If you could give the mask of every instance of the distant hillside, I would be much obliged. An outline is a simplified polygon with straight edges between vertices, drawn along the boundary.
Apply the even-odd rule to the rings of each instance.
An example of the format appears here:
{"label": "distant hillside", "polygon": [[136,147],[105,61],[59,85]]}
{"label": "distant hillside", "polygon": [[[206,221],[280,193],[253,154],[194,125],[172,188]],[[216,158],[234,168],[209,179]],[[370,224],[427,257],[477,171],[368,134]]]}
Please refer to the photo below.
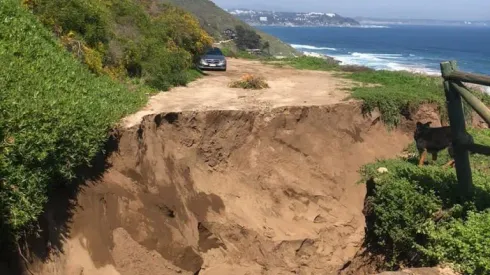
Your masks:
{"label": "distant hillside", "polygon": [[[161,0],[161,1],[174,4],[192,13],[197,16],[203,28],[218,41],[227,39],[222,34],[225,29],[230,28],[234,28],[238,25],[248,28],[252,28],[251,26],[230,14],[216,5],[212,1],[206,0]],[[269,42],[271,55],[289,55],[298,54],[298,52],[287,44],[272,36],[256,30],[263,40]]]}
{"label": "distant hillside", "polygon": [[308,13],[292,12],[284,12],[262,11],[243,9],[226,10],[236,17],[252,25],[265,25],[300,26],[358,26],[360,23],[351,18],[341,16],[335,13],[328,13],[312,12]]}

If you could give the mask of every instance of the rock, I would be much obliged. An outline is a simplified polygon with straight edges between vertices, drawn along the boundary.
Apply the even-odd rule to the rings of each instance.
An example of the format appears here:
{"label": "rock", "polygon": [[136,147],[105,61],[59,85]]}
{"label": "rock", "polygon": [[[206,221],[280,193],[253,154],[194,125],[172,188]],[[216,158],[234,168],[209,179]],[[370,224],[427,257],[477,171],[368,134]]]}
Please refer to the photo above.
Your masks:
{"label": "rock", "polygon": [[314,223],[325,223],[326,221],[326,220],[323,216],[319,215],[317,215],[314,219]]}
{"label": "rock", "polygon": [[384,167],[381,167],[377,169],[377,172],[381,174],[389,172],[388,171],[388,169]]}

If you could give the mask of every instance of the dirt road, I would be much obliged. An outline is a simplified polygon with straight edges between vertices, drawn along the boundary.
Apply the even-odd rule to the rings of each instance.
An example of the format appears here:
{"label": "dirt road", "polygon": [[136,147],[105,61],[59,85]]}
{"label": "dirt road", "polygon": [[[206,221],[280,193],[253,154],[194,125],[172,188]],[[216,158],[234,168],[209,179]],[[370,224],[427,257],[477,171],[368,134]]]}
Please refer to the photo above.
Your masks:
{"label": "dirt road", "polygon": [[[271,65],[265,65],[258,61],[253,61],[237,59],[228,59],[228,72],[206,72],[208,75],[184,87],[175,88],[168,92],[160,93],[152,98],[144,109],[124,119],[123,124],[128,128],[140,123],[143,117],[147,115],[165,112],[218,110],[246,110],[267,109],[285,106],[300,106],[327,105],[344,100],[348,95],[346,89],[352,85],[350,81],[333,76],[331,72],[309,71],[302,71],[290,68],[281,68]],[[230,81],[237,80],[245,73],[251,73],[265,78],[271,88],[257,91],[228,88]]]}

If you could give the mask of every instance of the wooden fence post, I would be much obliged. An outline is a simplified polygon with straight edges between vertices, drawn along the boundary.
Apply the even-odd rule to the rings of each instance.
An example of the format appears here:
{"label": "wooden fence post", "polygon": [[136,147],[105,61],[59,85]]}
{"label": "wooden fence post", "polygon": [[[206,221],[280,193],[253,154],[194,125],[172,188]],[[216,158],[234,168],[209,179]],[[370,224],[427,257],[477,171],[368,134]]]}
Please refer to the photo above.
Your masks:
{"label": "wooden fence post", "polygon": [[[472,175],[468,151],[462,143],[466,140],[466,130],[465,119],[461,97],[457,91],[451,88],[450,82],[446,80],[444,83],[444,87],[446,96],[448,113],[453,139],[454,156],[458,181],[462,197],[467,198],[471,195],[473,187],[472,179]],[[445,62],[441,63],[441,67],[442,77],[447,76],[454,71],[457,71],[457,65],[455,61]]]}

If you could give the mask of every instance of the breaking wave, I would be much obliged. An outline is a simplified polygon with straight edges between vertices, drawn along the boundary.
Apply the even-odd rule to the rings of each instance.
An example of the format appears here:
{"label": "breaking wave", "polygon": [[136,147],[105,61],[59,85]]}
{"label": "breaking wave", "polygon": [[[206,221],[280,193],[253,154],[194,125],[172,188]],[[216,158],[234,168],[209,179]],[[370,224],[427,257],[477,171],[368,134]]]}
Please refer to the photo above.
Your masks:
{"label": "breaking wave", "polygon": [[318,47],[309,45],[291,44],[292,47],[296,49],[316,50],[322,50],[337,51],[337,49],[336,48],[326,47]]}
{"label": "breaking wave", "polygon": [[414,54],[375,53],[365,53],[361,52],[343,53],[339,50],[335,48],[319,47],[304,45],[291,45],[297,49],[304,49],[303,53],[308,56],[320,57],[329,56],[334,58],[341,62],[344,65],[359,65],[369,67],[377,70],[406,71],[430,75],[440,75],[440,71],[436,69],[428,67],[427,65],[423,63],[423,59]]}
{"label": "breaking wave", "polygon": [[408,71],[416,73],[420,73],[430,75],[440,75],[440,71],[427,67],[427,65],[421,62],[420,58],[413,54],[383,54],[365,53],[353,52],[353,53],[337,55],[332,55],[335,59],[340,60],[341,64],[350,65],[360,65],[370,67],[377,70],[404,71]]}

